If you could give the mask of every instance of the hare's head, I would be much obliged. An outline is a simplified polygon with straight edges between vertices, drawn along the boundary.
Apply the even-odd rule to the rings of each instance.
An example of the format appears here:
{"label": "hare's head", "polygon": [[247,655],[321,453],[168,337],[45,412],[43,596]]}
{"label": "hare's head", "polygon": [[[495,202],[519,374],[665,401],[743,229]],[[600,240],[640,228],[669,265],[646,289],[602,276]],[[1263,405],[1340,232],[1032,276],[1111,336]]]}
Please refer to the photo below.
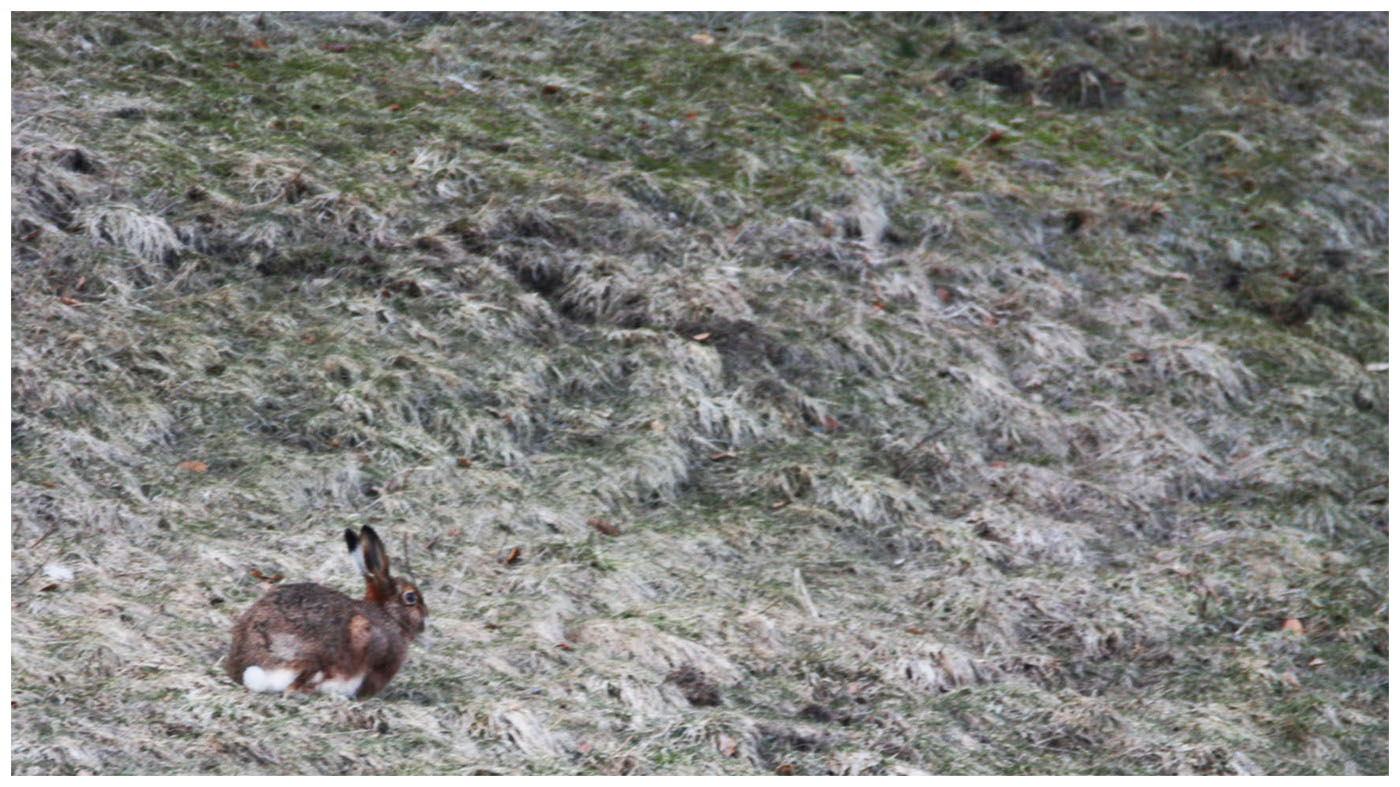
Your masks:
{"label": "hare's head", "polygon": [[363,526],[358,536],[352,529],[346,529],[345,537],[350,553],[366,581],[365,599],[383,608],[388,615],[398,623],[409,639],[424,631],[428,611],[421,594],[415,584],[404,579],[391,576],[389,569],[389,558],[381,540],[371,527]]}

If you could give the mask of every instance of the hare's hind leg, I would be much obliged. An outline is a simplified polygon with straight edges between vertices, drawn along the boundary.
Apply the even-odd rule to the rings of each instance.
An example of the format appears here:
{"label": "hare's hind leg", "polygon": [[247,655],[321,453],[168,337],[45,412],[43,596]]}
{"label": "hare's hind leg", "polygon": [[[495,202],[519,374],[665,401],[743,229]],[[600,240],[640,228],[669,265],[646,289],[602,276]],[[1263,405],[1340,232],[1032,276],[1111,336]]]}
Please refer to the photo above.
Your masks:
{"label": "hare's hind leg", "polygon": [[372,648],[375,638],[374,624],[365,615],[355,614],[346,625],[345,640],[346,650],[333,658],[327,657],[324,671],[318,669],[304,690],[353,697],[357,696],[370,670],[368,665],[372,660]]}
{"label": "hare's hind leg", "polygon": [[358,694],[367,674],[363,673],[340,676],[326,676],[315,685],[315,691],[327,694],[343,696],[349,698],[355,698]]}

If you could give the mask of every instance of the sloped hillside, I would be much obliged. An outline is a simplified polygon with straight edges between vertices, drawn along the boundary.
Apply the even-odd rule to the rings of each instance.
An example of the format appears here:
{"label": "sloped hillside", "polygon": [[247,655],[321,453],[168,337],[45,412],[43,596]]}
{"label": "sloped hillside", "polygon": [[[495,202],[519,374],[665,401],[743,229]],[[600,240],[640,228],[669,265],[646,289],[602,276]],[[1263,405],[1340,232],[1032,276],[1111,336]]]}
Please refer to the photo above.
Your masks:
{"label": "sloped hillside", "polygon": [[[939,14],[877,15],[16,14],[12,17],[11,772],[48,773],[1385,773],[1388,769],[1388,19],[1384,14],[1287,16]],[[255,695],[226,680],[221,663],[233,619],[281,577],[360,592],[339,532],[373,523],[424,588],[432,639],[375,699]]]}

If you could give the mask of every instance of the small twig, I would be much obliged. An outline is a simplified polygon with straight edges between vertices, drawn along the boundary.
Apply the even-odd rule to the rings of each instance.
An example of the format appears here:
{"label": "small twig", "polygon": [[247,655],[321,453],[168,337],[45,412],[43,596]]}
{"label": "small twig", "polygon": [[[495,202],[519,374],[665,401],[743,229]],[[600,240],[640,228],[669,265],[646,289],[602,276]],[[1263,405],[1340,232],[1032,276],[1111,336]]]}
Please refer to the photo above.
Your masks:
{"label": "small twig", "polygon": [[[32,550],[44,541],[58,529],[58,523],[54,523],[42,536],[28,546],[25,551]],[[42,569],[43,565],[42,562],[15,584],[22,587]]]}
{"label": "small twig", "polygon": [[38,573],[41,567],[37,567],[27,575],[20,580],[16,585],[21,587],[29,581],[34,575]]}
{"label": "small twig", "polygon": [[418,584],[415,576],[408,556],[409,552],[406,532],[401,532],[401,552],[405,574],[414,584]]}
{"label": "small twig", "polygon": [[820,620],[820,616],[809,593],[801,575],[800,568],[794,568],[794,585],[800,597],[805,604],[810,615],[815,619]]}
{"label": "small twig", "polygon": [[55,532],[56,532],[59,524],[55,523],[39,538],[28,546],[27,549],[32,550],[40,544]]}
{"label": "small twig", "polygon": [[893,474],[893,478],[900,479],[903,474],[913,463],[915,459],[913,455],[916,451],[929,441],[947,431],[951,426],[946,425],[941,428],[929,432],[907,451],[909,455],[906,460],[897,466]]}
{"label": "small twig", "polygon": [[971,152],[989,140],[992,136],[992,132],[988,132],[964,151],[964,155]]}
{"label": "small twig", "polygon": [[751,614],[757,615],[761,615],[766,612],[783,599],[779,598],[775,598],[767,605],[763,608],[757,612]]}

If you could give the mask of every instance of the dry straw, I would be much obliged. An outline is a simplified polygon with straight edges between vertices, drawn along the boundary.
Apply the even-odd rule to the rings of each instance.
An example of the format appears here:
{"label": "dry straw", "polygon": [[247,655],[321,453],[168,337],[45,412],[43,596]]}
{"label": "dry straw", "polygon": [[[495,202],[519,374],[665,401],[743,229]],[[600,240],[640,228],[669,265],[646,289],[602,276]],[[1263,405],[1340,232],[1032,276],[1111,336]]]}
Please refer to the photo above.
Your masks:
{"label": "dry straw", "polygon": [[[1384,773],[1388,766],[1387,375],[1387,21],[1383,15],[481,15],[351,14],[17,14],[12,21],[12,773]],[[356,587],[335,534],[366,523],[401,539],[432,607],[431,638],[375,700],[255,695],[226,680],[219,662],[233,620],[275,580]],[[1053,89],[1089,74],[1101,101]]]}

